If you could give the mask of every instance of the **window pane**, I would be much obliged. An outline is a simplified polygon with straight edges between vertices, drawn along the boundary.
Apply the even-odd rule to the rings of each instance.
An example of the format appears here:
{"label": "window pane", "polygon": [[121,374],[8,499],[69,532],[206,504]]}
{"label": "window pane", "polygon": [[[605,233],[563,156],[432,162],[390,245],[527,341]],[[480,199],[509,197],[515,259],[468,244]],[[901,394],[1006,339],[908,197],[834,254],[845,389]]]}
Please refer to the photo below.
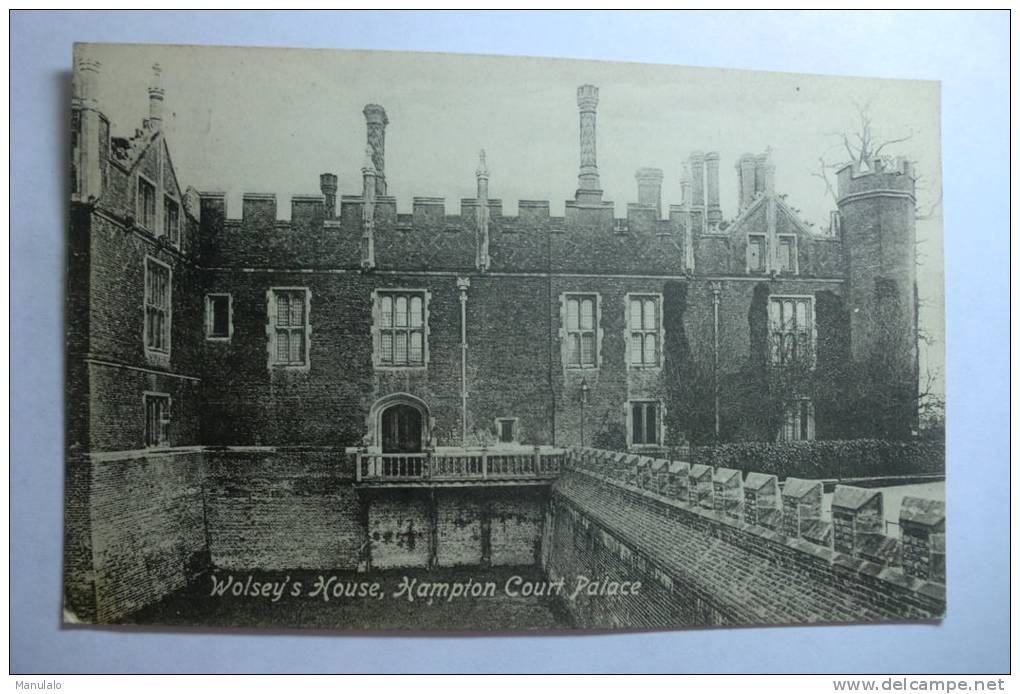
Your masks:
{"label": "window pane", "polygon": [[410,323],[411,327],[421,327],[423,323],[422,298],[416,296],[411,298],[410,307]]}
{"label": "window pane", "polygon": [[405,327],[408,325],[407,316],[407,298],[403,296],[398,296],[395,301],[395,325],[398,327]]}
{"label": "window pane", "polygon": [[579,327],[579,301],[576,299],[568,299],[567,304],[567,330],[577,330]]}
{"label": "window pane", "polygon": [[644,443],[644,427],[643,406],[639,403],[632,404],[632,441],[635,445]]}
{"label": "window pane", "polygon": [[305,361],[305,352],[304,343],[305,337],[304,330],[292,330],[290,336],[290,363],[303,364]]}
{"label": "window pane", "polygon": [[567,361],[568,365],[576,366],[580,366],[580,336],[575,333],[568,335],[567,340],[568,348]]}
{"label": "window pane", "polygon": [[406,331],[394,331],[394,364],[406,364],[408,355],[407,352],[407,335]]}
{"label": "window pane", "polygon": [[642,364],[643,346],[643,333],[632,333],[630,341],[631,363],[634,364]]}
{"label": "window pane", "polygon": [[654,403],[645,403],[646,418],[645,437],[645,443],[653,444],[658,443],[657,405]]}
{"label": "window pane", "polygon": [[224,296],[220,296],[211,298],[212,324],[212,336],[224,337],[229,335],[229,298]]}
{"label": "window pane", "polygon": [[286,293],[281,292],[276,294],[277,308],[277,326],[282,327],[290,326],[289,325],[290,310],[289,297]]}
{"label": "window pane", "polygon": [[410,339],[410,363],[423,363],[423,352],[422,348],[423,342],[423,337],[422,332],[411,332]]}
{"label": "window pane", "polygon": [[782,308],[784,330],[791,330],[794,325],[794,318],[795,312],[793,300],[787,300],[783,302],[783,310]]}
{"label": "window pane", "polygon": [[643,326],[645,330],[653,330],[657,329],[656,312],[656,302],[651,299],[647,299],[642,302],[644,309],[644,317]]}
{"label": "window pane", "polygon": [[393,359],[393,340],[392,333],[388,332],[383,332],[380,336],[380,358],[383,363],[392,363]]}
{"label": "window pane", "polygon": [[630,322],[632,330],[641,330],[641,302],[635,299],[631,301],[630,308]]}
{"label": "window pane", "polygon": [[770,301],[769,308],[769,313],[770,331],[774,333],[780,331],[782,326],[781,319],[781,303],[777,300],[774,299]]}
{"label": "window pane", "polygon": [[594,327],[594,302],[591,298],[582,300],[580,305],[581,309],[580,314],[580,328],[584,330],[592,330]]}
{"label": "window pane", "polygon": [[779,241],[779,266],[781,271],[789,271],[793,268],[792,259],[792,253],[793,243],[791,238],[781,238]]}
{"label": "window pane", "polygon": [[757,236],[749,237],[748,244],[748,267],[751,272],[762,272],[765,270],[764,255],[764,239]]}
{"label": "window pane", "polygon": [[799,330],[803,331],[808,329],[807,309],[808,305],[806,301],[799,301],[796,305],[796,324]]}
{"label": "window pane", "polygon": [[276,363],[287,363],[289,359],[289,336],[287,330],[277,330],[276,335]]}
{"label": "window pane", "polygon": [[513,433],[513,420],[500,420],[500,441],[507,443],[512,442],[514,438]]}
{"label": "window pane", "polygon": [[644,364],[648,365],[657,364],[657,336],[653,333],[644,335],[644,354],[643,356]]}
{"label": "window pane", "polygon": [[290,297],[290,325],[295,327],[304,325],[304,303],[305,297],[303,293],[294,292]]}
{"label": "window pane", "polygon": [[581,336],[581,353],[580,357],[582,365],[589,366],[593,366],[595,363],[595,359],[594,334],[590,333],[583,333]]}

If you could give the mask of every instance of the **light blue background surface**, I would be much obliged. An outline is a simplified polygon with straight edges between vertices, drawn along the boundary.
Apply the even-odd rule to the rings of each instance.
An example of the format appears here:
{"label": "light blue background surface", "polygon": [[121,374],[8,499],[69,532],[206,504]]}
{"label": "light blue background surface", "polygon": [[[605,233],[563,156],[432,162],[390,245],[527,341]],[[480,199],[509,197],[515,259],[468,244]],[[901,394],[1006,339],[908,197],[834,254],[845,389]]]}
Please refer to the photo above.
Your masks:
{"label": "light blue background surface", "polygon": [[[17,13],[11,18],[11,667],[13,672],[362,672],[366,671],[695,672],[1001,672],[1008,669],[1009,488],[1008,419],[1009,172],[1008,168],[1009,18],[1007,13],[834,14],[830,13],[549,14],[363,13],[353,14]],[[941,80],[943,85],[949,499],[949,615],[941,626],[914,625],[696,630],[638,634],[516,637],[400,637],[70,629],[60,628],[62,504],[63,277],[66,212],[63,189],[71,49],[74,40],[444,51],[620,60],[702,66]]]}

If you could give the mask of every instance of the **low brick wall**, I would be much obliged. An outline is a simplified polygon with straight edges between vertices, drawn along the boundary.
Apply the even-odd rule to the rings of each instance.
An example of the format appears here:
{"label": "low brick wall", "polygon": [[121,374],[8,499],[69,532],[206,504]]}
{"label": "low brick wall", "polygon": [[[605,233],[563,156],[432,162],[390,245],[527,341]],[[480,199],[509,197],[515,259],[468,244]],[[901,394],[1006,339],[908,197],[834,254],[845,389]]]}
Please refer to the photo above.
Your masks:
{"label": "low brick wall", "polygon": [[204,474],[201,451],[182,450],[153,454],[102,454],[68,460],[68,510],[74,518],[90,517],[91,527],[86,539],[69,528],[65,601],[70,617],[109,623],[184,586],[209,565],[202,494]]}
{"label": "low brick wall", "polygon": [[575,470],[565,473],[555,484],[547,522],[548,547],[543,550],[544,566],[552,578],[565,577],[568,588],[578,575],[600,580],[642,581],[640,597],[621,596],[566,599],[565,604],[578,626],[591,628],[644,627],[873,621],[940,618],[945,612],[945,586],[906,576],[903,572],[727,517],[720,511],[702,509],[590,471]]}
{"label": "low brick wall", "polygon": [[353,486],[354,468],[340,450],[233,449],[206,452],[206,512],[211,563],[218,568],[280,570],[305,568],[326,569],[356,569],[365,535],[359,514],[358,498]]}

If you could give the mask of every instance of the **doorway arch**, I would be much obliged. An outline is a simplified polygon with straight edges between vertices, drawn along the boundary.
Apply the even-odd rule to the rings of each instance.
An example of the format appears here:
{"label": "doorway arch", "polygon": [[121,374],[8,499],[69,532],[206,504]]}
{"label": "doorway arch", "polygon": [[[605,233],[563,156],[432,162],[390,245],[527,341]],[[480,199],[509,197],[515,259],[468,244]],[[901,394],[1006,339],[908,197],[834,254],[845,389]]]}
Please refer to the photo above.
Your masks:
{"label": "doorway arch", "polygon": [[381,398],[372,406],[369,417],[369,427],[373,434],[373,442],[376,449],[383,453],[410,453],[422,451],[430,439],[430,415],[429,408],[423,400],[407,393],[395,393]]}

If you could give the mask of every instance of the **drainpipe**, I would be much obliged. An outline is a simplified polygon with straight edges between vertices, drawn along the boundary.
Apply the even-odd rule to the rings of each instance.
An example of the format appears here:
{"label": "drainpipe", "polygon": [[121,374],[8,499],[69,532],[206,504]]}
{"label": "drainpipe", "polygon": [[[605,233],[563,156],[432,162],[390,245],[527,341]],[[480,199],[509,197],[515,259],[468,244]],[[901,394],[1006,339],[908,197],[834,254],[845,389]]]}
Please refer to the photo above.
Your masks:
{"label": "drainpipe", "polygon": [[457,287],[460,292],[461,316],[461,389],[462,411],[462,447],[467,445],[468,426],[467,419],[467,402],[468,398],[467,385],[467,353],[468,347],[467,343],[466,324],[467,291],[470,286],[470,278],[457,278]]}
{"label": "drainpipe", "polygon": [[711,287],[713,298],[713,384],[714,406],[714,428],[715,438],[718,440],[720,432],[720,408],[719,385],[719,310],[720,303],[721,282],[711,282]]}

